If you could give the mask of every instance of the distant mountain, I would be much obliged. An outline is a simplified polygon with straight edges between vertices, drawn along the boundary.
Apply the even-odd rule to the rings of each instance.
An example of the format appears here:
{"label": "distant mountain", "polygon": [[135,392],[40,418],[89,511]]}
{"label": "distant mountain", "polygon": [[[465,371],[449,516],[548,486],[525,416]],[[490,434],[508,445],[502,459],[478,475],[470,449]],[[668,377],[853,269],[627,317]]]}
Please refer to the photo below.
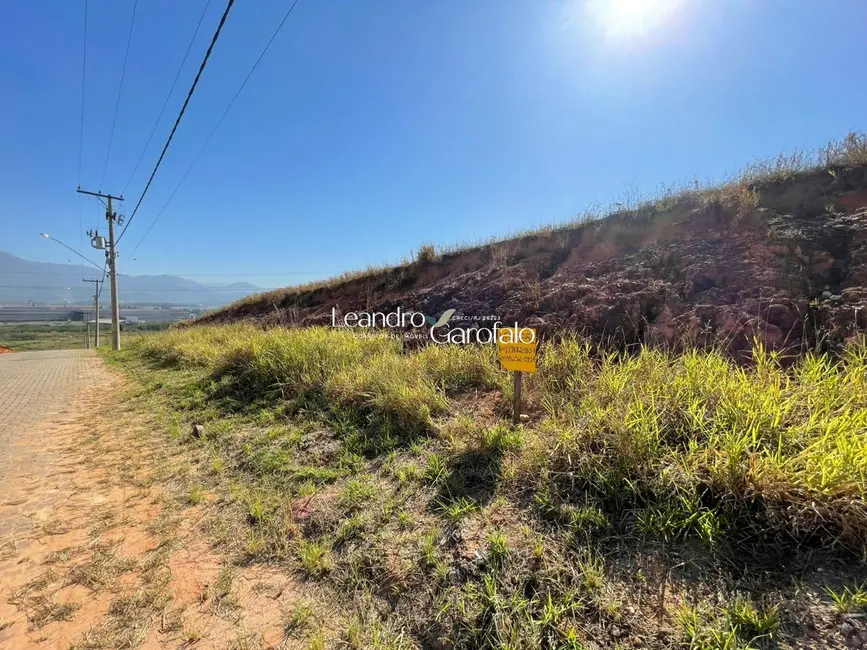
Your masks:
{"label": "distant mountain", "polygon": [[[93,267],[70,264],[61,264],[29,261],[0,250],[0,304],[17,304],[32,301],[57,304],[85,304],[92,300],[94,284],[82,282],[83,278],[98,279],[102,277],[101,272]],[[237,282],[226,284],[202,283],[176,276],[166,275],[145,275],[135,276],[120,274],[118,280],[120,303],[125,304],[171,304],[212,307],[226,304],[250,294],[262,291],[260,287],[244,282]],[[107,281],[101,297],[104,303],[108,303],[109,289]]]}

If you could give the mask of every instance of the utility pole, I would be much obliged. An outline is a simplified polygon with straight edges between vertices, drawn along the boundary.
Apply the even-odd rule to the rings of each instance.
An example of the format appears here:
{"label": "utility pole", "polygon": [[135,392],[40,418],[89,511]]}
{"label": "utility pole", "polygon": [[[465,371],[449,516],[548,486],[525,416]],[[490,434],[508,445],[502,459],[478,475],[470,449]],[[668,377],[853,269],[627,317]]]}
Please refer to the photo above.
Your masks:
{"label": "utility pole", "polygon": [[123,197],[83,190],[79,187],[77,191],[80,193],[107,199],[107,208],[106,215],[109,231],[109,242],[106,254],[110,273],[110,279],[112,310],[112,350],[120,350],[120,331],[119,306],[116,261],[116,253],[114,231],[115,222],[118,218],[112,207],[112,200],[123,201]]}
{"label": "utility pole", "polygon": [[82,279],[83,282],[90,282],[95,284],[94,298],[95,318],[94,316],[95,324],[94,347],[98,349],[100,342],[99,304],[100,284],[104,281],[97,279]]}

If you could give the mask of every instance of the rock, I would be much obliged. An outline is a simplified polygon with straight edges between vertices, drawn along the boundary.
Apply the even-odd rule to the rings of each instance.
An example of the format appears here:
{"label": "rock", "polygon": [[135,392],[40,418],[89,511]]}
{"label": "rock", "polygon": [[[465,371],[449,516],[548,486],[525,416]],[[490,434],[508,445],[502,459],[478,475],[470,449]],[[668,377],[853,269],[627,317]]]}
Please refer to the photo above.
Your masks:
{"label": "rock", "polygon": [[197,438],[204,438],[204,427],[199,424],[193,424],[191,432],[192,437]]}
{"label": "rock", "polygon": [[829,299],[832,297],[832,293],[830,291],[826,290],[821,294],[824,299]]}
{"label": "rock", "polygon": [[789,332],[798,322],[798,314],[786,304],[771,304],[767,309],[766,320],[773,325],[778,327],[785,332]]}
{"label": "rock", "polygon": [[847,638],[854,636],[858,632],[853,624],[848,621],[845,621],[839,626],[839,630],[842,635]]}
{"label": "rock", "polygon": [[530,419],[529,415],[527,414],[520,414],[519,417],[519,422],[524,424],[529,423]]}
{"label": "rock", "polygon": [[616,625],[611,628],[611,635],[615,638],[621,638],[627,635],[627,631],[622,628]]}
{"label": "rock", "polygon": [[857,287],[851,287],[843,290],[841,296],[843,301],[849,303],[858,303],[861,299],[862,289]]}

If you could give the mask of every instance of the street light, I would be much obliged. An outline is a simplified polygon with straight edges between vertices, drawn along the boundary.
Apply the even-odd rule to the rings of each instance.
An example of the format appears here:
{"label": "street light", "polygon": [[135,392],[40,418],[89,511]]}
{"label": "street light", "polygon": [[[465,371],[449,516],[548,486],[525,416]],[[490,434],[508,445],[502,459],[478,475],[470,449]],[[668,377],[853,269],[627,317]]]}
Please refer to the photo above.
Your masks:
{"label": "street light", "polygon": [[101,271],[104,270],[89,259],[84,256],[77,251],[72,248],[61,241],[51,236],[47,233],[43,233],[45,232],[39,234],[45,238],[55,241],[63,246],[82,259]]}

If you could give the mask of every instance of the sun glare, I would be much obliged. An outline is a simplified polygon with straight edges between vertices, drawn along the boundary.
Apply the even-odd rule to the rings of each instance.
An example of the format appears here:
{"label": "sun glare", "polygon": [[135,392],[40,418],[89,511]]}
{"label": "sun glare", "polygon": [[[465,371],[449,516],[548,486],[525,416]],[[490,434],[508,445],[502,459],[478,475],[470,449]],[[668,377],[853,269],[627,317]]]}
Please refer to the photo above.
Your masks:
{"label": "sun glare", "polygon": [[599,29],[611,40],[629,40],[641,38],[661,28],[676,12],[684,0],[587,0],[586,9],[595,27]]}

